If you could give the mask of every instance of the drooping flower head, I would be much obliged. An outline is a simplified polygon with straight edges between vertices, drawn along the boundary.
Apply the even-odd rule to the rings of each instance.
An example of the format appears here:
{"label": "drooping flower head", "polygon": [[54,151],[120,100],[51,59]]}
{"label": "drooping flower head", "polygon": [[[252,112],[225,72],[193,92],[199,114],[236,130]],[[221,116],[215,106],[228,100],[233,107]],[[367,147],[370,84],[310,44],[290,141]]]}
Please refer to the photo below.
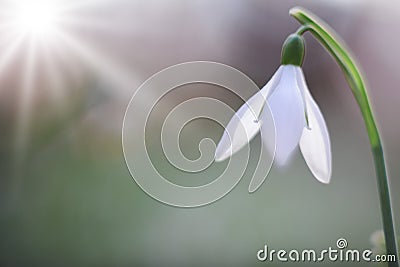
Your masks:
{"label": "drooping flower head", "polygon": [[[216,149],[215,160],[221,162],[241,149],[261,130],[263,142],[269,152],[275,152],[274,162],[278,165],[285,165],[298,145],[307,164],[313,175],[322,183],[329,183],[331,176],[331,146],[327,126],[320,110],[308,89],[301,66],[304,58],[304,40],[299,34],[292,34],[285,41],[282,51],[282,64],[269,81],[258,93],[253,96],[243,105],[239,109],[228,124]],[[268,114],[269,110],[264,106],[268,102],[275,126],[275,144],[271,137],[271,125],[262,120],[269,118]]]}

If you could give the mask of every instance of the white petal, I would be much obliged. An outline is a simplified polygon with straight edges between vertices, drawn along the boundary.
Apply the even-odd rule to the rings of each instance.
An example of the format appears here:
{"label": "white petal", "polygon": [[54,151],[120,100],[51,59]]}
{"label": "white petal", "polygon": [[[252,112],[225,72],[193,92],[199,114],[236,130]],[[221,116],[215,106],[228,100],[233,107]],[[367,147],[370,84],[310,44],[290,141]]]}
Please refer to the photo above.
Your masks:
{"label": "white petal", "polygon": [[[297,146],[305,125],[304,106],[301,94],[297,84],[296,75],[296,66],[290,65],[284,65],[280,82],[275,90],[268,98],[268,102],[274,119],[276,132],[276,139],[275,162],[279,165],[285,164],[289,157]],[[271,136],[270,127],[265,127],[263,122],[262,129],[262,136],[264,143],[269,151],[273,151],[274,147],[267,136]]]}
{"label": "white petal", "polygon": [[300,141],[300,148],[304,158],[309,168],[318,181],[329,184],[331,176],[331,145],[328,130],[322,114],[320,110],[310,93],[306,84],[302,70],[299,68],[297,75],[300,88],[303,91],[306,104],[309,128],[304,128]]}
{"label": "white petal", "polygon": [[258,93],[253,96],[244,104],[243,104],[232,118],[228,124],[217,146],[215,154],[215,161],[222,161],[229,157],[238,151],[251,141],[251,139],[260,131],[260,124],[258,120],[259,115],[265,102],[266,97],[273,91],[280,79],[282,69],[282,65],[275,73],[269,81]]}

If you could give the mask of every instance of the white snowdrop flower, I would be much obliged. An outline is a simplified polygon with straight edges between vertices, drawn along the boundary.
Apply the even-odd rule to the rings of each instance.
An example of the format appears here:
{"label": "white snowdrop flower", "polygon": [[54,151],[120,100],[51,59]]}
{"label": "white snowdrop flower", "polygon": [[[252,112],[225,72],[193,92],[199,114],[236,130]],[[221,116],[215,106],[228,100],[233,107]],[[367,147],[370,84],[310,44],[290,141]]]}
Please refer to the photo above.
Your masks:
{"label": "white snowdrop flower", "polygon": [[[223,161],[242,148],[261,130],[263,142],[269,152],[275,151],[274,162],[278,165],[284,165],[298,145],[307,164],[313,175],[322,183],[329,183],[331,176],[331,146],[327,126],[319,108],[309,91],[301,67],[304,55],[304,42],[301,36],[292,33],[285,41],[282,52],[282,64],[269,81],[258,93],[253,96],[243,105],[239,109],[228,124],[218,145],[215,154],[215,161]],[[268,102],[275,124],[275,144],[271,139],[271,124],[263,123],[263,117],[268,118],[268,109],[264,107],[265,101]]]}

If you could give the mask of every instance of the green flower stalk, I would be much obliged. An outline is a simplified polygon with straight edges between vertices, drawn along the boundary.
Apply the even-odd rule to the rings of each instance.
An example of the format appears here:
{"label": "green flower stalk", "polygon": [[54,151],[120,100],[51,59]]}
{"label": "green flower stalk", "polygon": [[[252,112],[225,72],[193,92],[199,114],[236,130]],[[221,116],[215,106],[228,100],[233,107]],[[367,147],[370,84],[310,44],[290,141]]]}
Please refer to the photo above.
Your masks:
{"label": "green flower stalk", "polygon": [[389,186],[382,144],[368,97],[364,80],[359,69],[356,64],[349,51],[334,31],[315,15],[302,8],[296,7],[291,9],[289,13],[302,25],[296,33],[300,35],[308,31],[320,42],[336,61],[341,68],[356,100],[358,104],[366,126],[373,154],[378,185],[382,218],[387,254],[396,255],[396,262],[389,262],[389,267],[398,267],[399,260],[395,230],[395,226],[392,214]]}

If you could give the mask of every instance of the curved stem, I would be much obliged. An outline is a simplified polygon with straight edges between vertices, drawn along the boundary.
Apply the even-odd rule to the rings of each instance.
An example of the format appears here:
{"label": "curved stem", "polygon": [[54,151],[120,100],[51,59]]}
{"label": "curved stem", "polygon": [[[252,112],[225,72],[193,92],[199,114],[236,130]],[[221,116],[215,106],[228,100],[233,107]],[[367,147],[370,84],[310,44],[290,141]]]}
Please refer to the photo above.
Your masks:
{"label": "curved stem", "polygon": [[300,27],[300,28],[294,33],[298,35],[302,35],[307,31],[311,29],[306,25],[304,25]]}
{"label": "curved stem", "polygon": [[372,149],[377,177],[381,211],[386,244],[387,253],[396,256],[396,262],[389,262],[389,267],[398,267],[399,260],[395,230],[392,213],[389,186],[384,157],[382,144],[368,97],[364,80],[358,67],[344,44],[333,30],[320,19],[310,12],[302,8],[297,7],[290,9],[290,14],[303,25],[298,31],[302,34],[306,30],[310,31],[313,35],[326,49],[334,58],[341,68],[356,100],[358,104],[364,120]]}

